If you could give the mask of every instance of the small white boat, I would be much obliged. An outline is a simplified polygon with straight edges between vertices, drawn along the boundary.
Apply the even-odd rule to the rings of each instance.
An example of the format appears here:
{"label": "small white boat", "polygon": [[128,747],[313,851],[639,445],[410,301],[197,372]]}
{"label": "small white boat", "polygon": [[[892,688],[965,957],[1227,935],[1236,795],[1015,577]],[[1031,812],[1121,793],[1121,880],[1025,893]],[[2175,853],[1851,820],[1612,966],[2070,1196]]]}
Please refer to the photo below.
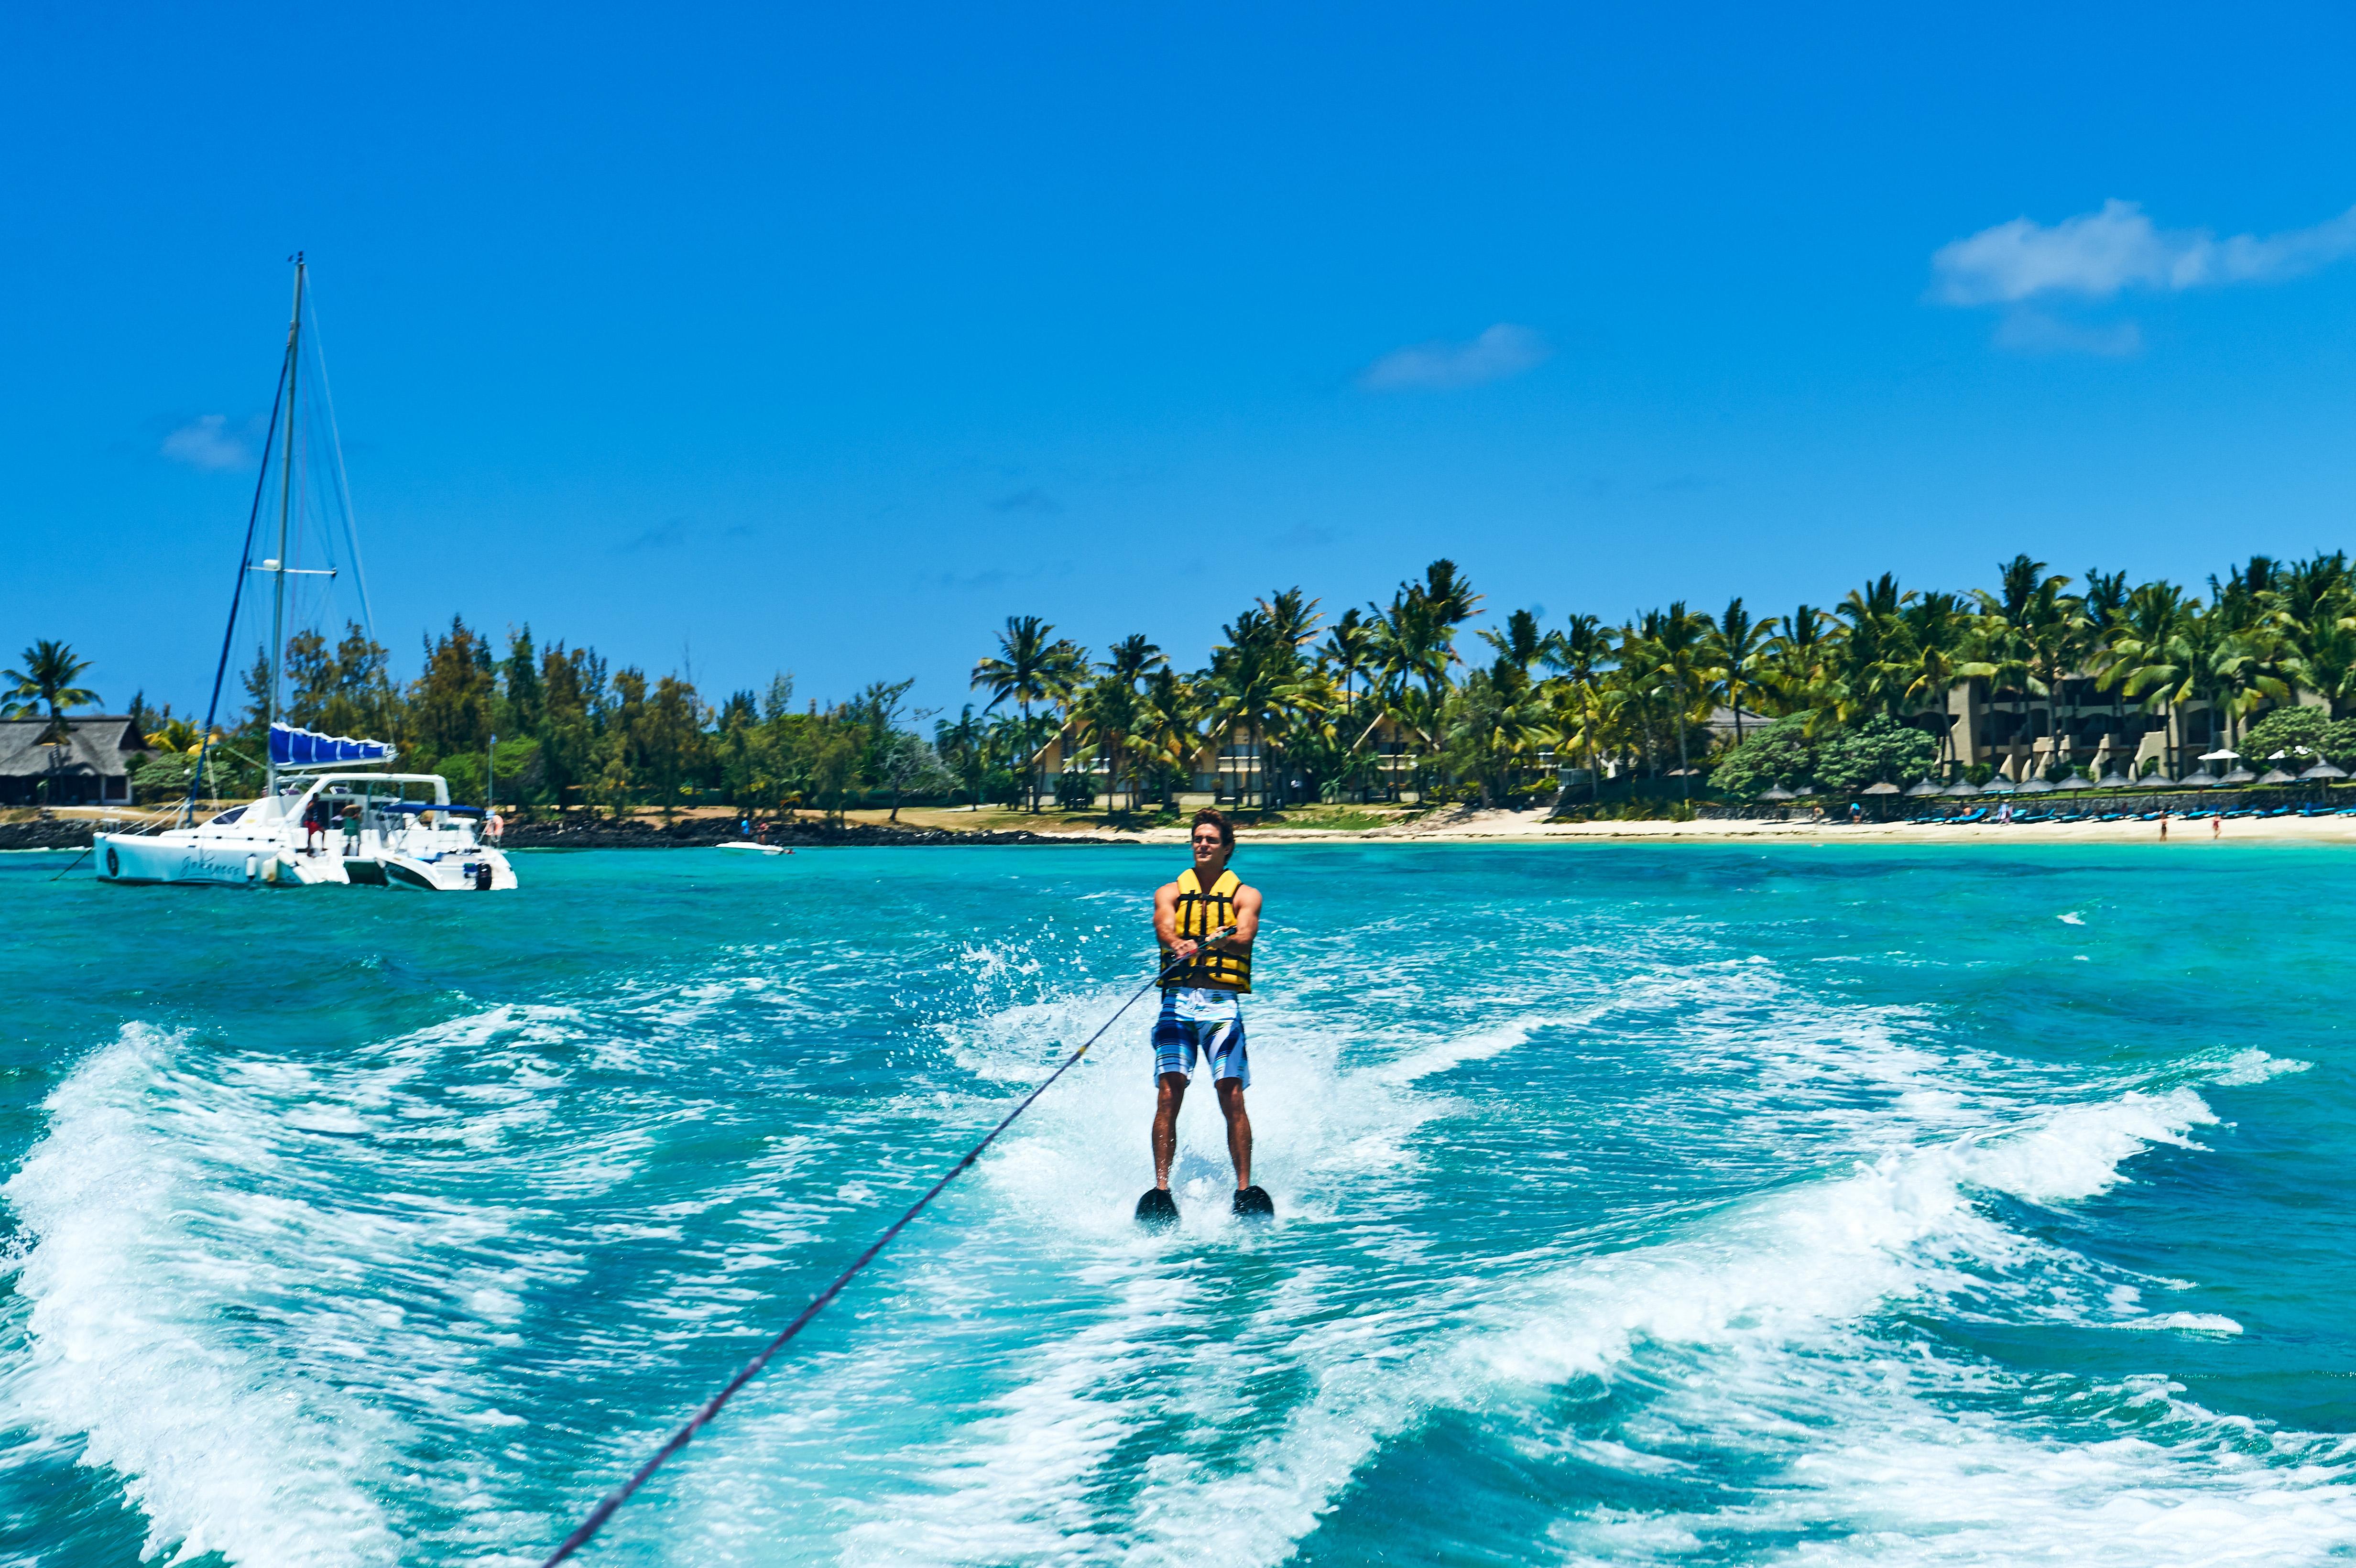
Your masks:
{"label": "small white boat", "polygon": [[744,852],[749,852],[773,856],[790,853],[786,847],[761,843],[751,840],[739,840],[722,843],[713,847],[719,849]]}

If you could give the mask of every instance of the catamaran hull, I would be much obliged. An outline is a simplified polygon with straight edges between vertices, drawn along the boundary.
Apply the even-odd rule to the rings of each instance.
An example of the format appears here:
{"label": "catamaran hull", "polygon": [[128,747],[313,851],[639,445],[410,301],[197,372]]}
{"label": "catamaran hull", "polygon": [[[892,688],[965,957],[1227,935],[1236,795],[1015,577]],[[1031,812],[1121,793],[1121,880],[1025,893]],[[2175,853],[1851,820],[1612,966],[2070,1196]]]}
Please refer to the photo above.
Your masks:
{"label": "catamaran hull", "polygon": [[95,836],[93,849],[99,880],[137,884],[190,884],[232,886],[300,886],[348,881],[342,861],[327,856],[298,856],[267,841],[227,839],[214,837],[199,840],[171,836],[101,835]]}
{"label": "catamaran hull", "polygon": [[93,847],[99,880],[131,884],[187,884],[229,886],[276,886],[361,885],[440,891],[511,891],[517,880],[503,854],[487,848],[428,859],[391,854],[348,859],[332,853],[303,854],[264,842],[224,840],[215,837],[202,841],[177,840],[168,834],[159,836],[97,835]]}

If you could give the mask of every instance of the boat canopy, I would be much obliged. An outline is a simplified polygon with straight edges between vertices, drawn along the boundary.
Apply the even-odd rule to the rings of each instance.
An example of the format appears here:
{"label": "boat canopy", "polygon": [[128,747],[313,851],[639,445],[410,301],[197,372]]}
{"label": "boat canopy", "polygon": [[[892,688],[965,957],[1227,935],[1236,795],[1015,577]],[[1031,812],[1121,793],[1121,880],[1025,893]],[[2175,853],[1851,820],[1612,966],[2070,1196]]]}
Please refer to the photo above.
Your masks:
{"label": "boat canopy", "polygon": [[394,813],[442,812],[458,816],[480,817],[486,815],[486,808],[477,806],[408,801],[379,801],[376,808],[381,811]]}
{"label": "boat canopy", "polygon": [[389,762],[397,754],[391,742],[329,735],[275,721],[270,726],[270,748],[273,763],[281,768],[300,768]]}

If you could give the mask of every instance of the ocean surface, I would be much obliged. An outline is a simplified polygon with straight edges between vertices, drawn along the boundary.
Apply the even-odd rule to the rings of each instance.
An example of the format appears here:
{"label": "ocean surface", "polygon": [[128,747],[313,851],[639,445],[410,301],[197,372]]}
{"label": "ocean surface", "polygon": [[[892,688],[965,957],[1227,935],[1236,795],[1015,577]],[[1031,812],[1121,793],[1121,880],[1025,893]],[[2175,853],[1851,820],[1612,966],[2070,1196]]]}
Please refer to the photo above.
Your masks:
{"label": "ocean surface", "polygon": [[[2342,849],[2192,844],[2115,847],[1264,846],[1237,860],[1269,901],[1249,1018],[1258,1178],[1279,1206],[1272,1227],[1236,1226],[1216,1106],[1198,1089],[1182,1125],[1178,1231],[1141,1235],[1129,1215],[1150,1174],[1149,1002],[1130,1016],[615,1520],[582,1561],[619,1564],[2306,1563],[2356,1556],[2356,1355],[2347,1185],[2356,1168],[2356,1088],[2349,1060],[2356,857]],[[1151,891],[1181,867],[1177,848],[813,851],[771,859],[701,851],[519,854],[516,895],[102,888],[48,854],[1,856],[0,1560],[47,1565],[531,1563],[1149,972]]]}

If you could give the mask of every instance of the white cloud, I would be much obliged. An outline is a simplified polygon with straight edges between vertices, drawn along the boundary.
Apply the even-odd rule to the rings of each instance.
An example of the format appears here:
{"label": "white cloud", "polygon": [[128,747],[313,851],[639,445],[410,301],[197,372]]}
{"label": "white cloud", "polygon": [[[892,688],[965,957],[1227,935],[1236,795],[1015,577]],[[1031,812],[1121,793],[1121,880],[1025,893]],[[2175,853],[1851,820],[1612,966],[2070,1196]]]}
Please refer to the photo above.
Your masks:
{"label": "white cloud", "polygon": [[2133,287],[2171,293],[2197,287],[2276,280],[2311,271],[2356,252],[2356,208],[2311,228],[2266,236],[2241,235],[2221,239],[2207,229],[2164,230],[2156,227],[2136,203],[2111,199],[2097,211],[2072,217],[2050,227],[2021,217],[1943,246],[1932,257],[1935,298],[1957,305],[2011,304],[2040,295],[2070,294],[2101,301]]}
{"label": "white cloud", "polygon": [[1360,374],[1357,385],[1368,390],[1450,389],[1470,387],[1518,375],[1537,366],[1552,355],[1552,347],[1540,334],[1528,327],[1502,323],[1491,326],[1469,342],[1435,341],[1399,348],[1378,358]]}
{"label": "white cloud", "polygon": [[166,434],[159,447],[161,456],[205,470],[217,471],[250,467],[255,457],[243,434],[229,431],[225,415],[205,415]]}

